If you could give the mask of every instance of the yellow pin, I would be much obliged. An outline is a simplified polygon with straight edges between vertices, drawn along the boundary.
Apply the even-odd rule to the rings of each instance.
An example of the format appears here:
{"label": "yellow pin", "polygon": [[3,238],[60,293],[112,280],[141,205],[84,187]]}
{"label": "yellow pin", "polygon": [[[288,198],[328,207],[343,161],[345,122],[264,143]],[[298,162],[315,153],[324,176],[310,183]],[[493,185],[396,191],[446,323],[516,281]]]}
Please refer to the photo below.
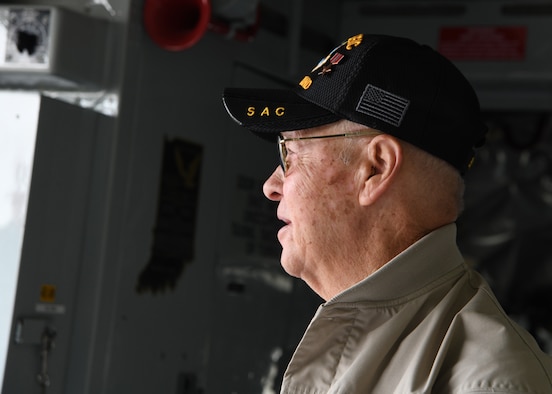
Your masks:
{"label": "yellow pin", "polygon": [[351,50],[352,48],[357,46],[361,44],[362,43],[363,35],[364,34],[359,34],[349,38],[347,41],[346,48],[347,50]]}
{"label": "yellow pin", "polygon": [[312,80],[309,76],[305,76],[300,82],[299,85],[305,90],[307,90],[311,86],[313,81]]}

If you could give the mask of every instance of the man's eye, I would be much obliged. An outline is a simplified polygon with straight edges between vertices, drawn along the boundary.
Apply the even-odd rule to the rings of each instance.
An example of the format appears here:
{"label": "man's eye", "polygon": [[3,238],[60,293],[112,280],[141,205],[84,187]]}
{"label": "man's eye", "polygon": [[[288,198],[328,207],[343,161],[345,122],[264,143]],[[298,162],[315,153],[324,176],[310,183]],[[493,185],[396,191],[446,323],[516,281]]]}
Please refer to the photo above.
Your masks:
{"label": "man's eye", "polygon": [[291,164],[289,158],[286,158],[285,163],[286,169],[287,167],[288,171],[291,166]]}
{"label": "man's eye", "polygon": [[295,153],[291,150],[288,149],[286,157],[286,166],[289,167],[290,167],[293,161],[293,157],[295,156]]}

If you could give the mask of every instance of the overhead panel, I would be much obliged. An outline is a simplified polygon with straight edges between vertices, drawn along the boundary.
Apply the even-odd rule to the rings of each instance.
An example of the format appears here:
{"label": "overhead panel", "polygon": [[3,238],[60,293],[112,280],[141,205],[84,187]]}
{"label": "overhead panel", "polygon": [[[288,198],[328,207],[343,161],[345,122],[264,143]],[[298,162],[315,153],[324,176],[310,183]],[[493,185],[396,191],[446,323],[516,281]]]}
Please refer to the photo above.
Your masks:
{"label": "overhead panel", "polygon": [[548,38],[552,32],[552,4],[548,2],[465,1],[461,2],[402,2],[398,1],[376,2],[351,0],[343,2],[342,27],[342,36],[364,33],[373,33],[405,36],[433,47],[454,62],[472,83],[477,91],[484,109],[514,109],[549,110],[552,106],[552,42]]}

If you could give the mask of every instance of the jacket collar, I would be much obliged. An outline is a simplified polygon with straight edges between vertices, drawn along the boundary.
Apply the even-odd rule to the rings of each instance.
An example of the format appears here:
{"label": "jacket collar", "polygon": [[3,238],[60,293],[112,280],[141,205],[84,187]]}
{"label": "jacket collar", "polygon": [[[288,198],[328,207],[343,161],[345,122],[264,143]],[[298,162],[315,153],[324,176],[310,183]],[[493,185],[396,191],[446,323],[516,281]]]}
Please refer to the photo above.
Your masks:
{"label": "jacket collar", "polygon": [[335,303],[367,301],[387,301],[407,296],[419,290],[463,264],[464,260],[456,244],[456,224],[452,223],[435,230],[413,244],[371,275],[336,296],[323,305],[327,306]]}

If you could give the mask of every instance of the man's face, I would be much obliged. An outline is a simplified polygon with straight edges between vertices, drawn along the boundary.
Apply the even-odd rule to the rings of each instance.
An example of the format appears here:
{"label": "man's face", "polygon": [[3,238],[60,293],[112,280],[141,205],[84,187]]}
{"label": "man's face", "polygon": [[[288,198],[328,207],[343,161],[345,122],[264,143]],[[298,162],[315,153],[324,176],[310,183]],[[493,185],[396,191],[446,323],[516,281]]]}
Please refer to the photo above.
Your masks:
{"label": "man's face", "polygon": [[[355,228],[355,214],[358,202],[355,184],[355,170],[354,161],[346,165],[341,156],[351,141],[344,138],[330,138],[293,141],[286,142],[288,168],[285,175],[279,166],[265,183],[263,190],[267,198],[278,202],[278,218],[285,223],[278,233],[278,237],[283,249],[281,259],[282,266],[289,275],[302,278],[313,288],[339,274],[340,266],[347,257],[347,248],[352,246],[349,237],[351,230]],[[300,132],[290,132],[282,133],[284,138],[304,137],[335,134],[331,125]]]}

